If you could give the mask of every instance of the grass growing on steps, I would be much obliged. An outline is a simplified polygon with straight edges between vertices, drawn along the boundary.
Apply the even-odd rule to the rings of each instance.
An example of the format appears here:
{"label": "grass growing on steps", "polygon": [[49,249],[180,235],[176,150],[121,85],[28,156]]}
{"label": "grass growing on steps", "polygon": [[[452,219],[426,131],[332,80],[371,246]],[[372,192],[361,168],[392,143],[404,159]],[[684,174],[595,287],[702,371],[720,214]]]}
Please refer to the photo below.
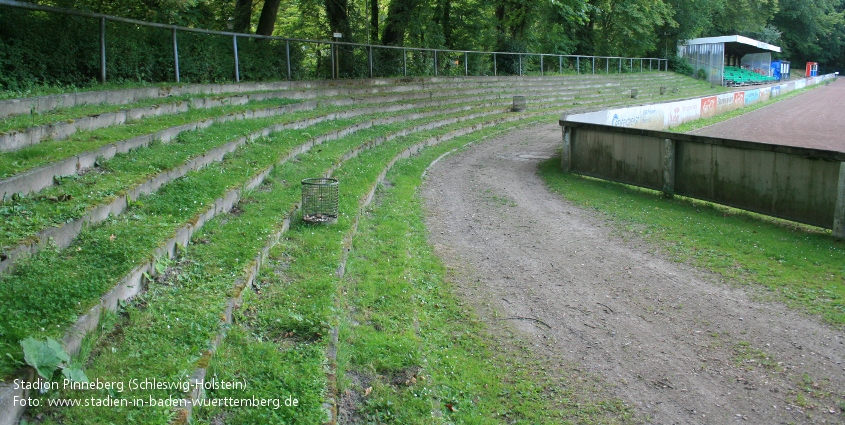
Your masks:
{"label": "grass growing on steps", "polygon": [[[43,251],[21,265],[11,274],[0,279],[0,311],[4,320],[0,323],[0,352],[11,353],[14,358],[21,358],[20,348],[16,342],[28,336],[60,336],[65,326],[71,323],[119,279],[150,255],[153,249],[179,226],[192,218],[228,189],[241,184],[258,171],[276,162],[291,149],[318,133],[318,129],[284,131],[272,138],[259,139],[230,155],[221,163],[215,163],[197,172],[193,172],[163,187],[153,195],[143,198],[121,216],[85,230],[68,249]],[[0,362],[0,370],[5,375],[15,367],[5,355]],[[323,125],[326,132],[344,123],[336,122]]]}
{"label": "grass growing on steps", "polygon": [[[175,142],[166,144],[158,143],[123,154],[119,154],[112,159],[101,163],[99,167],[81,175],[66,176],[59,179],[62,184],[44,189],[38,195],[17,199],[10,199],[0,203],[0,217],[5,218],[0,230],[0,248],[10,246],[34,235],[48,226],[58,226],[82,216],[92,207],[109,201],[155,174],[174,168],[212,148],[222,145],[241,136],[281,123],[291,123],[293,118],[312,118],[318,115],[314,111],[267,118],[217,123],[206,129],[180,134]],[[334,120],[310,127],[317,133],[352,125],[358,122],[382,118],[397,118],[396,113],[377,113],[350,118]],[[443,112],[443,116],[458,116],[467,112],[453,110],[464,106],[444,110],[432,108],[411,109],[406,113],[424,113]],[[477,108],[478,112],[495,110],[495,108]]]}
{"label": "grass growing on steps", "polygon": [[49,140],[11,152],[0,153],[0,178],[5,178],[33,168],[82,153],[95,150],[102,146],[176,126],[246,111],[281,106],[297,102],[289,99],[270,99],[272,100],[250,102],[243,105],[235,105],[204,109],[192,109],[185,113],[150,117],[130,121],[124,124],[90,131],[80,131],[63,140]]}
{"label": "grass growing on steps", "polygon": [[[421,156],[400,163],[388,179],[395,188],[378,194],[378,207],[366,211],[350,257],[348,280],[339,281],[336,274],[344,232],[349,232],[351,217],[345,215],[333,226],[294,225],[261,271],[258,293],[249,293],[236,325],[229,333],[221,351],[211,361],[210,375],[222,380],[246,379],[248,391],[210,391],[208,397],[293,397],[309,408],[207,408],[200,410],[196,423],[214,423],[219,419],[238,424],[260,424],[275,421],[309,424],[325,420],[319,407],[322,398],[315,399],[308,386],[299,387],[295,379],[308,380],[291,373],[311,371],[311,380],[322,380],[326,372],[320,367],[326,359],[314,356],[314,348],[323,347],[329,323],[335,322],[334,297],[340,284],[347,299],[341,299],[340,322],[339,373],[372,373],[375,369],[387,375],[381,384],[373,381],[371,391],[360,401],[365,423],[561,423],[561,418],[614,422],[629,415],[626,408],[613,401],[585,401],[564,387],[565,383],[547,381],[535,363],[516,365],[504,356],[494,354],[485,335],[484,326],[465,311],[444,282],[445,271],[428,248],[419,200],[414,196],[424,167],[444,152],[466,144],[498,130],[518,125],[511,123],[485,129],[424,150]],[[336,174],[343,182],[358,181],[341,202],[343,211],[356,210],[361,187],[368,187],[379,167],[374,167],[362,181],[352,179],[360,171],[344,166]],[[361,322],[360,329],[350,329],[349,315],[359,313],[378,318],[380,330]],[[347,385],[340,391],[364,391]]]}
{"label": "grass growing on steps", "polygon": [[730,282],[759,285],[790,306],[821,317],[827,322],[837,326],[845,326],[845,243],[836,240],[824,230],[687,198],[662,199],[660,193],[616,183],[561,173],[558,158],[542,163],[541,170],[548,185],[566,199],[580,206],[601,212],[618,224],[623,236],[632,236],[650,241],[676,261],[684,262],[719,273]]}
{"label": "grass growing on steps", "polygon": [[[266,236],[272,232],[299,198],[300,192],[297,182],[307,176],[320,175],[350,149],[360,144],[360,140],[349,138],[299,156],[296,161],[286,163],[274,169],[265,185],[254,191],[238,205],[237,214],[224,214],[210,221],[194,238],[183,257],[164,274],[170,278],[151,284],[149,290],[127,309],[128,318],[115,333],[102,344],[103,348],[86,371],[90,377],[106,380],[157,379],[169,382],[183,382],[193,370],[219,328],[225,302],[250,261],[266,243]],[[124,409],[66,409],[44,412],[60,423],[120,423],[131,417],[140,424],[165,424],[173,417],[174,410],[129,407]],[[177,389],[170,391],[133,391],[125,396],[181,399],[184,395]],[[316,394],[320,393],[322,386],[317,385]],[[68,395],[79,397],[77,392]]]}
{"label": "grass growing on steps", "polygon": [[[223,309],[221,305],[227,288],[233,288],[235,279],[242,273],[246,261],[253,256],[265,242],[259,235],[265,234],[280,221],[299,193],[297,185],[278,184],[266,194],[260,192],[241,203],[239,214],[214,220],[193,240],[201,242],[192,245],[179,267],[178,277],[167,285],[153,285],[137,304],[144,308],[130,309],[130,320],[120,338],[100,354],[89,371],[89,375],[106,380],[142,378],[152,376],[171,381],[185,380],[184,374],[197,359],[203,341],[211,341],[210,331],[215,331],[214,321]],[[273,177],[274,182],[297,181],[303,177],[321,174],[323,170],[355,146],[384,132],[374,128],[370,135],[346,138],[337,143],[325,145],[323,150],[302,155],[297,162],[284,163]],[[367,182],[374,180],[384,163],[407,146],[408,140],[396,139],[364,152],[343,164],[337,173],[350,187],[349,192],[355,193],[353,188],[367,187]],[[313,308],[321,296],[331,301],[333,291],[326,291],[323,283],[331,283],[334,268],[323,273],[309,275],[307,295],[315,298],[298,317],[284,316],[280,322],[285,325],[288,320],[305,320],[308,326],[298,328],[300,334],[318,340],[325,322],[307,320],[314,316],[330,317],[328,312]],[[49,413],[62,420],[77,423],[97,423],[115,420],[129,413],[131,409],[93,413],[77,409]],[[160,423],[169,419],[167,410],[152,409],[134,416],[145,423]],[[319,242],[311,253],[311,257],[330,264],[337,261],[325,261],[325,256],[341,252],[339,245],[332,249]],[[157,392],[139,394],[143,398],[179,397],[179,392]],[[320,400],[311,396],[312,403],[316,401],[316,411],[320,412]],[[355,195],[344,195],[346,201]],[[162,347],[159,351],[148,347]]]}
{"label": "grass growing on steps", "polygon": [[349,416],[365,423],[427,424],[434,423],[492,423],[557,424],[570,422],[611,423],[628,419],[632,413],[618,401],[588,399],[577,393],[571,383],[544,375],[540,364],[530,360],[513,361],[521,350],[517,345],[503,351],[489,334],[485,324],[479,321],[453,293],[445,276],[445,269],[428,246],[422,207],[417,192],[424,167],[445,151],[483,136],[482,132],[447,145],[426,150],[420,157],[400,162],[387,178],[389,184],[382,187],[374,207],[365,214],[351,252],[343,288],[349,312],[341,329],[339,352],[339,373],[345,383],[341,391],[357,401],[357,410]]}
{"label": "grass growing on steps", "polygon": [[86,104],[77,106],[55,109],[41,113],[37,112],[25,115],[17,115],[0,119],[0,133],[23,130],[28,128],[56,122],[69,121],[85,117],[151,106],[184,102],[198,98],[211,96],[181,95],[163,98],[151,98],[125,104]]}

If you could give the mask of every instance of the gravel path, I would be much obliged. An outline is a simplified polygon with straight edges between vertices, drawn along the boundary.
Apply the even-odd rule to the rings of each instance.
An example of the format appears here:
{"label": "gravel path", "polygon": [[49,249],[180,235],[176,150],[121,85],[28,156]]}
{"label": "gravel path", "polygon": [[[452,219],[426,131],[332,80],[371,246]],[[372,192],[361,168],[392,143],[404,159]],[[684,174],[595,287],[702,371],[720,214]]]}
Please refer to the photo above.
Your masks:
{"label": "gravel path", "polygon": [[839,78],[829,85],[815,88],[795,97],[775,103],[752,112],[703,128],[690,132],[692,134],[788,145],[830,150],[845,152],[845,93],[845,78]]}
{"label": "gravel path", "polygon": [[[549,192],[535,170],[539,161],[552,156],[562,137],[556,122],[525,128],[496,138],[439,161],[430,170],[422,192],[426,203],[431,244],[453,272],[459,291],[498,335],[514,330],[534,346],[533,357],[546,360],[562,375],[598,376],[610,393],[629,403],[652,424],[715,424],[844,423],[839,404],[845,391],[845,334],[765,299],[765,295],[719,282],[718,277],[663,258],[642,242],[625,242],[619,230],[594,212],[580,209]],[[820,396],[814,399],[803,387]]]}

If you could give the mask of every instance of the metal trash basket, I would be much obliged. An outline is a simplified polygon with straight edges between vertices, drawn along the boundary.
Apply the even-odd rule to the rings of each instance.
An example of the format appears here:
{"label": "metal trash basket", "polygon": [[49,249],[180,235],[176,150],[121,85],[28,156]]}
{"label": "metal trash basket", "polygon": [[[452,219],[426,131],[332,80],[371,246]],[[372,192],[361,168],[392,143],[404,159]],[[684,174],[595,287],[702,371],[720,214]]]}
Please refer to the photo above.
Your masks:
{"label": "metal trash basket", "polygon": [[513,101],[512,112],[521,112],[525,110],[526,108],[526,96],[519,95],[515,95],[514,97],[513,95]]}
{"label": "metal trash basket", "polygon": [[338,216],[338,180],[330,178],[309,178],[302,180],[302,217],[304,221],[314,223],[333,222],[337,220]]}

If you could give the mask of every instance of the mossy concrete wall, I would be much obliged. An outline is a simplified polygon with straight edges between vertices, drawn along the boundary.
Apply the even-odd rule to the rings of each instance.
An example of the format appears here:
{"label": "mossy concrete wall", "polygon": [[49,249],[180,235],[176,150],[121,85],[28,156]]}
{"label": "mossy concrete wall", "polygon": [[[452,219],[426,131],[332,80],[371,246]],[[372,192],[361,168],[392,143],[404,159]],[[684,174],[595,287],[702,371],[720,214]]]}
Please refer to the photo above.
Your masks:
{"label": "mossy concrete wall", "polygon": [[562,167],[566,171],[639,186],[713,202],[833,230],[835,236],[845,239],[845,153],[830,151],[647,130],[561,120],[564,141]]}

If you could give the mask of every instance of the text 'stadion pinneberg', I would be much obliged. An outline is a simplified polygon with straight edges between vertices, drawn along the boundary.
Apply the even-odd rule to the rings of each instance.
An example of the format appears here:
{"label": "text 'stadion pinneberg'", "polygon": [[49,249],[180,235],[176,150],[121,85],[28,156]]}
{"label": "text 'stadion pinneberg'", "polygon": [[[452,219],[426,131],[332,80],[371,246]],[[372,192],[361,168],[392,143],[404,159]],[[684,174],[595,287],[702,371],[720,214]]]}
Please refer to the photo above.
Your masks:
{"label": "text 'stadion pinneberg'", "polygon": [[199,381],[195,383],[184,381],[162,381],[155,379],[140,379],[134,378],[127,381],[102,381],[98,380],[87,382],[77,382],[65,379],[61,381],[52,382],[42,381],[29,382],[21,379],[15,379],[13,383],[15,389],[37,390],[43,393],[49,390],[101,390],[121,392],[127,390],[131,391],[160,390],[177,390],[183,392],[188,392],[195,388],[200,387],[206,390],[246,390],[246,381],[223,381],[214,379]]}

